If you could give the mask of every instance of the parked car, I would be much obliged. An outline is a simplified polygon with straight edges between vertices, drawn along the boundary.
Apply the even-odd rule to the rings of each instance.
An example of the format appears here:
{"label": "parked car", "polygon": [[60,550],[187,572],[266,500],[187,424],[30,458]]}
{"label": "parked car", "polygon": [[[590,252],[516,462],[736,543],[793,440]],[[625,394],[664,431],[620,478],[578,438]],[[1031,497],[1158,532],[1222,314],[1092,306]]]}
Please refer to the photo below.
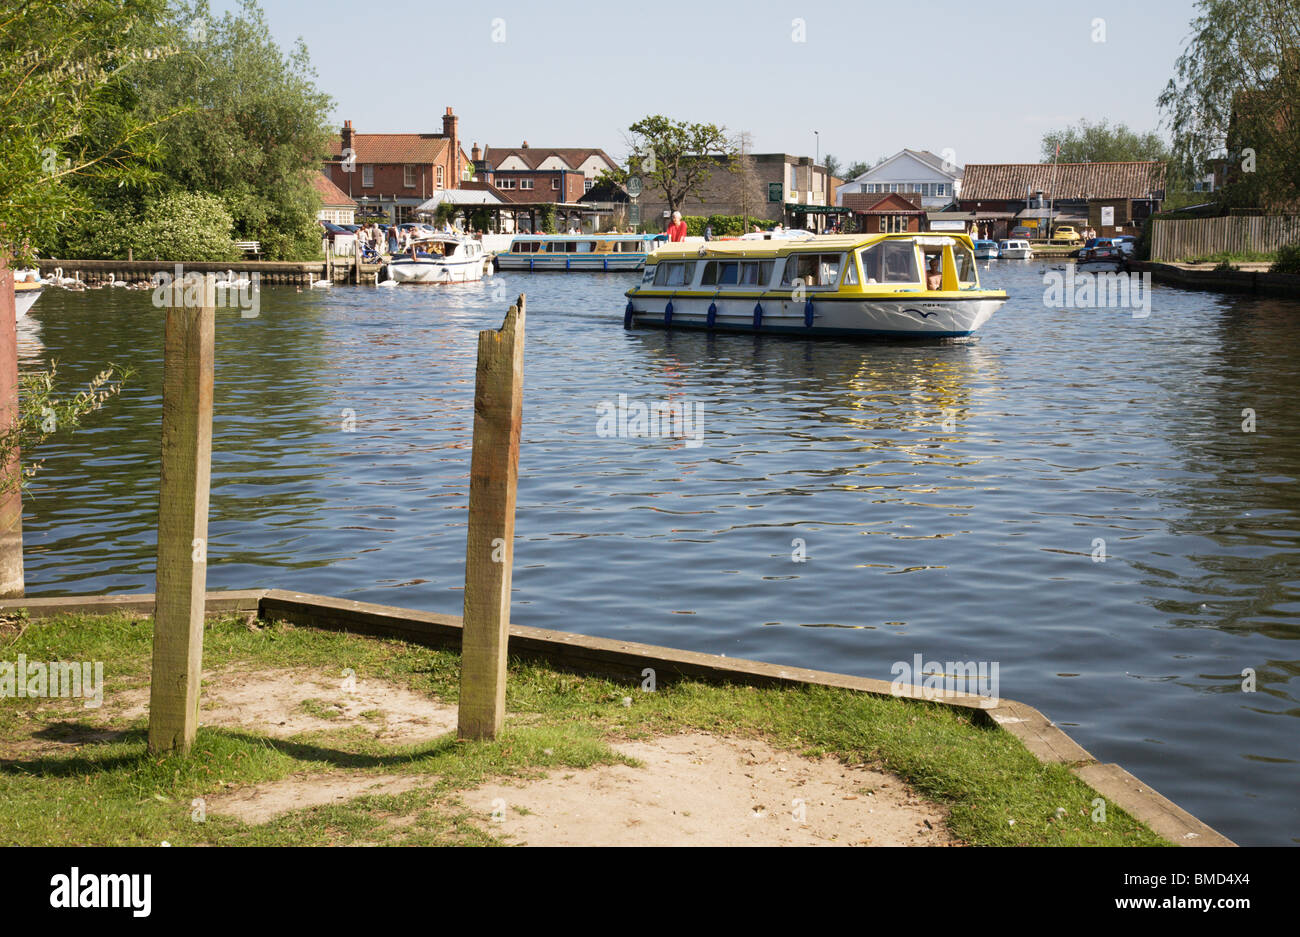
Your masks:
{"label": "parked car", "polygon": [[1083,241],[1081,236],[1073,226],[1067,226],[1063,225],[1057,227],[1052,236],[1052,241],[1064,241],[1072,244]]}
{"label": "parked car", "polygon": [[317,221],[322,230],[322,238],[330,243],[334,254],[350,255],[355,249],[355,243],[356,235],[342,226],[326,221]]}
{"label": "parked car", "polygon": [[1035,234],[1034,230],[1025,225],[1021,225],[1013,228],[1008,236],[1011,239],[1019,239],[1026,240],[1032,238]]}

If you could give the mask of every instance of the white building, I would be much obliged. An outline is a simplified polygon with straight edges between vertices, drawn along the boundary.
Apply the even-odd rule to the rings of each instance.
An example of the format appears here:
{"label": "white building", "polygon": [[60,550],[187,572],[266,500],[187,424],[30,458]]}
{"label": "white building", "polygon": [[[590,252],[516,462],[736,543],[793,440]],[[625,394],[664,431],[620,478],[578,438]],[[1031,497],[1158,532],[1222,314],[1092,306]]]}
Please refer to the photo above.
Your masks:
{"label": "white building", "polygon": [[928,210],[941,209],[953,203],[960,194],[963,169],[928,151],[905,149],[839,187],[836,194],[837,205],[842,205],[843,194],[858,192],[873,194],[902,193],[920,194],[922,207]]}

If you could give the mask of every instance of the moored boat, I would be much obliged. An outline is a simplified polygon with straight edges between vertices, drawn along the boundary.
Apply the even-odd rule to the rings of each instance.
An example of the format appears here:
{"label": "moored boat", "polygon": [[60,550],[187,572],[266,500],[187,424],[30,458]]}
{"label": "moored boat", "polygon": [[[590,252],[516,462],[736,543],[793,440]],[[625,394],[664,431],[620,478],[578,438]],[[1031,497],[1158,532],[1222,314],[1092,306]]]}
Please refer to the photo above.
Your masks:
{"label": "moored boat", "polygon": [[1006,239],[999,242],[998,247],[998,254],[1001,259],[1032,259],[1033,251],[1028,241],[1020,239]]}
{"label": "moored boat", "polygon": [[[650,256],[641,283],[628,291],[623,325],[812,336],[912,338],[958,338],[974,333],[1006,302],[1006,292],[981,288],[971,241],[967,235],[861,234],[818,237],[803,241],[739,241],[665,245]],[[938,273],[926,273],[931,261],[938,261]]]}
{"label": "moored boat", "polygon": [[667,242],[665,235],[604,233],[591,235],[517,235],[507,251],[496,255],[498,268],[537,271],[551,270],[588,271],[617,271],[640,270],[657,245]]}
{"label": "moored boat", "polygon": [[992,240],[977,239],[973,241],[973,246],[974,254],[977,259],[997,259],[999,256],[999,250],[997,242]]}
{"label": "moored boat", "polygon": [[14,270],[15,309],[17,320],[24,317],[41,296],[47,284],[40,277],[39,270]]}
{"label": "moored boat", "polygon": [[480,241],[454,234],[439,234],[415,240],[408,252],[394,255],[388,265],[389,277],[397,283],[439,284],[478,281],[483,278],[486,259]]}
{"label": "moored boat", "polygon": [[1125,263],[1125,253],[1121,245],[1108,238],[1098,238],[1080,250],[1075,267],[1082,272],[1109,271],[1121,271]]}

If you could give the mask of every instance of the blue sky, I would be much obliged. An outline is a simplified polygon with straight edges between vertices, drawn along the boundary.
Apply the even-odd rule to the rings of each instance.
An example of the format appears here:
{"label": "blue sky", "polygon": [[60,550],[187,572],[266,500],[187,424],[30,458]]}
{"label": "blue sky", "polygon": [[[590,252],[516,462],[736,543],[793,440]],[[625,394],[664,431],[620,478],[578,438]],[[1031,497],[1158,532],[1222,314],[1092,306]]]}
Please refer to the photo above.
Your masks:
{"label": "blue sky", "polygon": [[[1171,76],[1195,12],[1195,0],[988,2],[936,0],[841,3],[775,0],[532,3],[411,0],[339,4],[320,0],[260,0],[275,37],[285,48],[300,35],[307,43],[323,89],[335,99],[334,124],[350,117],[358,131],[439,131],[445,106],[456,108],[464,141],[499,146],[599,146],[622,158],[626,126],[650,112],[751,132],[755,151],[813,155],[819,130],[821,154],[832,153],[843,162],[874,159],[906,147],[954,151],[957,163],[1037,161],[1042,133],[1087,119],[1123,122],[1139,132],[1157,128],[1160,116],[1154,100]],[[1094,41],[1096,19],[1104,20],[1104,42]],[[231,8],[234,0],[214,0],[215,11]]]}

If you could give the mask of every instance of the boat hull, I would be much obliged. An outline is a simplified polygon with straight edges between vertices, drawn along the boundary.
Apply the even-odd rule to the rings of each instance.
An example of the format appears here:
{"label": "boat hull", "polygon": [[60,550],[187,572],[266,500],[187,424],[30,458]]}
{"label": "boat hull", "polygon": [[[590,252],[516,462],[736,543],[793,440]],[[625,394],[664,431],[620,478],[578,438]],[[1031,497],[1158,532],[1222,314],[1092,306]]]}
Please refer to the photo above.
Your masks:
{"label": "boat hull", "polygon": [[999,255],[1000,259],[1032,259],[1033,253],[1032,248],[1014,248],[1010,249],[1003,249],[999,251]]}
{"label": "boat hull", "polygon": [[454,261],[438,260],[394,260],[389,263],[389,276],[398,283],[427,284],[442,284],[479,281],[483,279],[485,263],[482,257]]}
{"label": "boat hull", "polygon": [[[625,312],[625,326],[700,329],[718,331],[816,336],[917,339],[957,338],[972,335],[1006,302],[1003,298],[944,299],[940,298],[814,299],[810,325],[806,304],[790,300],[683,296],[675,297],[636,296],[630,300],[631,312]],[[716,306],[710,326],[709,305]],[[761,305],[761,315],[755,315],[755,304]],[[667,306],[671,300],[672,312],[668,315]]]}
{"label": "boat hull", "polygon": [[617,271],[635,271],[644,268],[647,255],[635,253],[606,255],[602,254],[567,254],[563,255],[502,253],[497,255],[497,265],[501,270],[610,272]]}
{"label": "boat hull", "polygon": [[16,319],[22,319],[42,295],[43,287],[34,288],[24,288],[20,285],[15,290],[15,301]]}

